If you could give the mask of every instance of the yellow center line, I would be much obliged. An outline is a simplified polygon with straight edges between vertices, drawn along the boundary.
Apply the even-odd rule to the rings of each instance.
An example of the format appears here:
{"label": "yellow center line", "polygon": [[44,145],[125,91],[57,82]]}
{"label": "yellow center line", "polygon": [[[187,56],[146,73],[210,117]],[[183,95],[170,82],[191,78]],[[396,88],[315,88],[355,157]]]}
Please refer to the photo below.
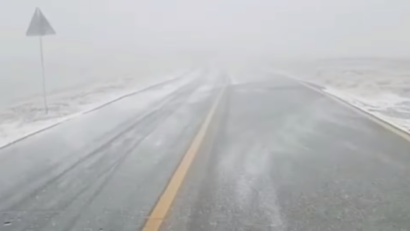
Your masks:
{"label": "yellow center line", "polygon": [[220,101],[224,92],[223,88],[214,103],[200,129],[184,156],[182,160],[177,168],[163,193],[160,197],[157,203],[148,218],[142,230],[145,231],[158,231],[160,228],[175,198],[178,191],[184,180],[189,169],[203,142]]}

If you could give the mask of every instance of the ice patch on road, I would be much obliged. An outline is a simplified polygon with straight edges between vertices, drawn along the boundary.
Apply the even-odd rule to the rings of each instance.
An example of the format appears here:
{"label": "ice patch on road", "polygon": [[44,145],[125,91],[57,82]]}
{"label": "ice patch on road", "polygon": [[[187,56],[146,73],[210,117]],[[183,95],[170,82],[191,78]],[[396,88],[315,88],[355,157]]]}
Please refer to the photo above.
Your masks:
{"label": "ice patch on road", "polygon": [[[167,76],[163,76],[159,78],[119,78],[106,81],[61,93],[54,94],[49,96],[49,110],[46,115],[42,98],[37,98],[19,103],[4,109],[0,111],[0,148],[43,130],[51,127],[79,116],[125,96],[137,92],[165,81],[173,79],[181,76],[187,71]],[[191,78],[182,78],[170,86],[163,87],[164,92],[170,92],[184,84]]]}

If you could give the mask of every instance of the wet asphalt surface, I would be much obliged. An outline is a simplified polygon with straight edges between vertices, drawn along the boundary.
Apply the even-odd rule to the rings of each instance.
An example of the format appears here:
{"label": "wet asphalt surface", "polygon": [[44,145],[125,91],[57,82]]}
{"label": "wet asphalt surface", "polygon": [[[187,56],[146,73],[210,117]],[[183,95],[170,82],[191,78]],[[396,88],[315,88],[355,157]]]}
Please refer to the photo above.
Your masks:
{"label": "wet asphalt surface", "polygon": [[148,101],[148,92],[129,97],[60,125],[0,150],[0,189],[1,231],[50,231],[93,230],[104,231],[140,230],[198,130],[216,97],[223,87],[225,92],[204,142],[161,228],[162,231],[249,230],[330,231],[365,230],[373,231],[410,230],[410,143],[352,110],[326,97],[291,80],[273,74],[250,82],[229,83],[235,76],[226,72],[202,71],[199,77],[163,97],[156,98],[141,106],[135,106],[138,101]]}

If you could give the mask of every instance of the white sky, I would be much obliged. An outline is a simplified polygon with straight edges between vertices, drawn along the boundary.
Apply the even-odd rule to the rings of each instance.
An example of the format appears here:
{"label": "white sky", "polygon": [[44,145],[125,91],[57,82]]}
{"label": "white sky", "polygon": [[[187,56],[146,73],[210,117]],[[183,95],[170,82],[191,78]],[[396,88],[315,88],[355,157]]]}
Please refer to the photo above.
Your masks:
{"label": "white sky", "polygon": [[247,54],[260,53],[277,56],[366,56],[375,55],[379,56],[410,55],[410,0],[404,0],[143,0],[15,0],[9,1],[3,0],[0,9],[0,59],[28,57],[36,47],[37,39],[25,37],[25,32],[36,6],[40,7],[57,32],[57,36],[47,37],[45,42],[49,53],[62,54],[70,57],[133,53],[146,53],[170,51],[183,53],[193,52]]}
{"label": "white sky", "polygon": [[0,106],[16,99],[42,93],[41,74],[38,39],[24,36],[36,6],[40,7],[56,31],[58,35],[44,37],[44,47],[46,68],[47,90],[54,91],[103,78],[109,78],[121,76],[145,77],[158,72],[169,73],[171,68],[190,67],[203,61],[239,58],[239,61],[262,57],[262,62],[271,58],[316,58],[345,56],[410,56],[410,0],[1,0],[0,9]]}

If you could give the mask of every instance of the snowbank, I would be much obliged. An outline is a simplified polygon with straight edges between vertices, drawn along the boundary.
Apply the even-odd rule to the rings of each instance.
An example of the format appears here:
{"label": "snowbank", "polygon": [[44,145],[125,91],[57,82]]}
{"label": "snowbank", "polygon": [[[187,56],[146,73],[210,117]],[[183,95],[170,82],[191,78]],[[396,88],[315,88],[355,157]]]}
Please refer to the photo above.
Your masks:
{"label": "snowbank", "polygon": [[177,78],[187,75],[188,71],[175,73],[171,75],[154,78],[133,78],[129,77],[113,79],[91,84],[77,89],[72,89],[68,91],[54,94],[48,97],[48,114],[45,113],[44,103],[42,98],[36,98],[19,103],[4,109],[0,111],[0,148],[26,137],[88,112],[128,95],[135,93],[169,80],[176,79],[172,87],[164,90],[164,94],[169,93],[187,82],[191,78]]}
{"label": "snowbank", "polygon": [[307,63],[300,63],[286,66],[287,73],[301,80],[310,82],[323,87],[325,92],[334,95],[359,108],[369,113],[392,124],[405,131],[410,133],[410,60],[400,59],[336,59],[332,60],[325,60]]}
{"label": "snowbank", "polygon": [[347,92],[332,88],[326,87],[324,91],[337,97],[383,120],[409,133],[410,133],[410,98],[403,98],[396,94],[388,93],[375,94],[374,96],[370,97],[364,97]]}

